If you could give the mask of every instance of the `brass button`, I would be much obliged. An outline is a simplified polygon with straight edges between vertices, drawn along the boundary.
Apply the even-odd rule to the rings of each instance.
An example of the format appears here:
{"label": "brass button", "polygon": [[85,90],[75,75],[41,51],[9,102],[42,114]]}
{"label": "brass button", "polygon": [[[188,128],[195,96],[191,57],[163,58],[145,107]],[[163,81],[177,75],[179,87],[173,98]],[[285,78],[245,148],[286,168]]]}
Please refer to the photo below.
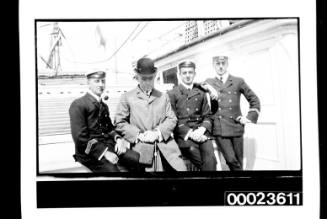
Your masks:
{"label": "brass button", "polygon": [[220,111],[221,109],[219,106],[218,110]]}
{"label": "brass button", "polygon": [[195,102],[196,101],[199,99],[195,98]]}
{"label": "brass button", "polygon": [[228,94],[231,94],[231,91],[228,91]]}
{"label": "brass button", "polygon": [[221,99],[218,99],[218,102],[221,102]]}
{"label": "brass button", "polygon": [[230,110],[232,110],[232,107],[229,107]]}
{"label": "brass button", "polygon": [[229,99],[230,104],[232,101],[232,99]]}
{"label": "brass button", "polygon": [[187,108],[187,112],[188,111],[191,109]]}
{"label": "brass button", "polygon": [[218,116],[221,120],[222,116],[221,115]]}
{"label": "brass button", "polygon": [[233,118],[231,115],[230,118]]}
{"label": "brass button", "polygon": [[198,108],[196,108],[196,111],[198,111]]}

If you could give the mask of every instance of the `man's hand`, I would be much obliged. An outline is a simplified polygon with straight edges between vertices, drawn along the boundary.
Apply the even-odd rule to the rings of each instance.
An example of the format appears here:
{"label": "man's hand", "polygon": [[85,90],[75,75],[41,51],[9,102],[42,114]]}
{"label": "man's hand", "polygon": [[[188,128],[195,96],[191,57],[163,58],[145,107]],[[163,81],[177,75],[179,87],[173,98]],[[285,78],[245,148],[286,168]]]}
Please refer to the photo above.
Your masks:
{"label": "man's hand", "polygon": [[251,123],[251,121],[245,117],[244,116],[240,116],[236,118],[237,121],[244,125],[247,123]]}
{"label": "man's hand", "polygon": [[122,140],[119,138],[116,140],[116,144],[114,149],[118,156],[119,155],[124,154],[126,152],[127,148],[124,144]]}
{"label": "man's hand", "polygon": [[191,139],[197,142],[203,142],[207,140],[207,138],[204,134],[206,130],[204,127],[199,127],[199,128],[191,132],[189,136]]}
{"label": "man's hand", "polygon": [[105,159],[106,159],[113,164],[116,164],[117,163],[119,159],[117,155],[109,151],[107,151],[104,155]]}
{"label": "man's hand", "polygon": [[157,131],[147,131],[143,133],[143,142],[152,143],[159,139],[159,136]]}
{"label": "man's hand", "polygon": [[219,97],[218,93],[213,87],[206,83],[202,83],[201,85],[205,90],[209,92],[209,94],[210,98],[214,100],[218,100],[218,95]]}

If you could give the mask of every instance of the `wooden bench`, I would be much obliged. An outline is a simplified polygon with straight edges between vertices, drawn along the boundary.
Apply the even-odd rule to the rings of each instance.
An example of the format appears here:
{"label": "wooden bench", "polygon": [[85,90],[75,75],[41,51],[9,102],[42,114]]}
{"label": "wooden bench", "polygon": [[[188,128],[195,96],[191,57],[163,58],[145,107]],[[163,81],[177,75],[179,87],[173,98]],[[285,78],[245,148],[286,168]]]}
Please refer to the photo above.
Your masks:
{"label": "wooden bench", "polygon": [[[39,173],[76,173],[91,172],[90,170],[78,162],[73,159],[74,149],[75,147],[70,135],[71,134],[65,135],[49,136],[40,138],[39,151]],[[194,166],[187,158],[183,158],[188,171],[199,171],[199,169]],[[217,170],[222,170],[222,165],[220,161],[220,157],[218,157],[218,153],[215,149],[215,153],[218,160]],[[124,168],[120,166],[120,171],[124,172],[128,171]]]}

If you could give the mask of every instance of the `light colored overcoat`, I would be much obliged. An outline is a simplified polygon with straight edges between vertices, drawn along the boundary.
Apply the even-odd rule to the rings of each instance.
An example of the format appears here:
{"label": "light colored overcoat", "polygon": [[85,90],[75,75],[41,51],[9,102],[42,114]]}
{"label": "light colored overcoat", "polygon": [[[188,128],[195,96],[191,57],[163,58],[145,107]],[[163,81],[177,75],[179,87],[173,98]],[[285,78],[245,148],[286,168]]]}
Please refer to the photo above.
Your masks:
{"label": "light colored overcoat", "polygon": [[121,134],[124,138],[126,140],[132,144],[135,143],[138,134],[150,130],[159,129],[163,137],[163,141],[159,142],[158,145],[159,150],[171,166],[178,171],[186,171],[186,167],[181,157],[181,153],[176,142],[173,140],[172,135],[174,129],[177,123],[177,119],[171,107],[168,95],[161,92],[155,89],[153,89],[149,97],[137,86],[136,88],[123,94],[117,107],[114,123],[116,127],[116,131]]}

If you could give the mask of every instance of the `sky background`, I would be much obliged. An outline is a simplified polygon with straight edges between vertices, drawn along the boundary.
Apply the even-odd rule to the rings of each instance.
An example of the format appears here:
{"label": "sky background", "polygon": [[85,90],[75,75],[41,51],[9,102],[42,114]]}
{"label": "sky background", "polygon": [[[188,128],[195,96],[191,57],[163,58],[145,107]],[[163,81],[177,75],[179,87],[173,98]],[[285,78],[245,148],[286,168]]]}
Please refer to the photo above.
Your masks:
{"label": "sky background", "polygon": [[[184,37],[185,21],[124,21],[122,22],[110,21],[104,22],[58,22],[59,27],[64,35],[60,49],[60,55],[61,67],[63,72],[74,73],[84,72],[96,68],[101,68],[110,72],[121,73],[130,73],[133,69],[133,64],[138,59],[146,55],[151,58],[155,58],[167,52],[184,44]],[[51,34],[53,31],[54,22],[37,22],[37,47],[38,67],[39,73],[47,71],[45,62],[39,57],[43,57],[46,61],[49,56],[51,44]]]}

